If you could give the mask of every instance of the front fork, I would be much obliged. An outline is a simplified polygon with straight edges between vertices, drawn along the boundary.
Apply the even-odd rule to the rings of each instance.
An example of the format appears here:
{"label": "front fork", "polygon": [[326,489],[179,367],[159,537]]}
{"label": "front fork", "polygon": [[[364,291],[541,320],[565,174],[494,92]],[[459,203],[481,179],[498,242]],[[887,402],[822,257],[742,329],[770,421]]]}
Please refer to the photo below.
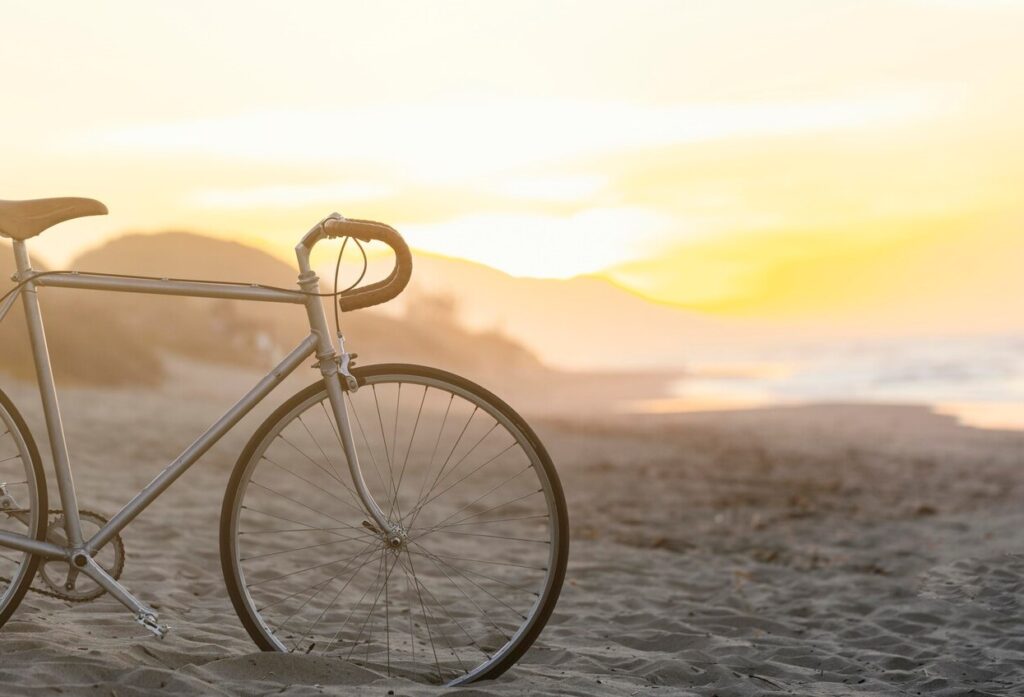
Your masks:
{"label": "front fork", "polygon": [[[349,370],[351,355],[345,351],[343,335],[338,331],[338,347],[341,351],[336,350],[319,290],[319,278],[310,266],[307,250],[301,245],[297,248],[300,270],[299,287],[307,293],[305,305],[311,330],[318,338],[316,353],[317,365],[321,373],[338,428],[338,435],[348,463],[350,474],[358,496],[379,530],[387,537],[392,538],[401,530],[398,525],[391,522],[369,492],[361,471],[345,399],[346,390],[354,392],[358,389],[358,382]],[[342,386],[341,380],[345,380],[345,387]]]}
{"label": "front fork", "polygon": [[[378,530],[390,537],[398,533],[398,525],[391,522],[372,496],[368,489],[360,467],[347,407],[345,400],[345,391],[354,392],[358,390],[357,380],[349,371],[351,355],[345,352],[343,337],[339,336],[341,352],[339,357],[332,356],[329,360],[321,359],[320,366],[329,400],[337,423],[339,436],[349,468],[349,472],[359,497],[365,508],[376,524]],[[345,388],[341,386],[345,380]]]}

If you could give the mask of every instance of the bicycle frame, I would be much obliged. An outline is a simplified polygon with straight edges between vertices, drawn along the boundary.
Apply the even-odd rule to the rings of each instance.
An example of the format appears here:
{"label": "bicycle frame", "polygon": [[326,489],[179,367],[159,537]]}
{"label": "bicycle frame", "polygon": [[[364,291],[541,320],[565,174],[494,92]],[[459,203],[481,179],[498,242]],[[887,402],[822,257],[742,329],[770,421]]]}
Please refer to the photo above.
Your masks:
{"label": "bicycle frame", "polygon": [[[310,267],[310,251],[319,239],[312,230],[297,247],[300,291],[275,290],[252,285],[189,281],[123,278],[84,273],[35,277],[24,241],[13,241],[19,281],[27,281],[21,290],[30,339],[69,545],[65,547],[0,530],[0,546],[51,558],[68,560],[136,613],[138,617],[156,614],[140,603],[91,559],[95,554],[153,502],[304,361],[314,355],[326,387],[353,482],[365,508],[382,532],[391,530],[393,526],[368,491],[360,469],[340,378],[347,378],[347,357],[340,335],[336,348],[319,291],[319,279]],[[46,286],[64,288],[298,304],[305,305],[311,333],[230,409],[165,468],[94,535],[87,540],[83,538],[77,497],[36,289]]]}

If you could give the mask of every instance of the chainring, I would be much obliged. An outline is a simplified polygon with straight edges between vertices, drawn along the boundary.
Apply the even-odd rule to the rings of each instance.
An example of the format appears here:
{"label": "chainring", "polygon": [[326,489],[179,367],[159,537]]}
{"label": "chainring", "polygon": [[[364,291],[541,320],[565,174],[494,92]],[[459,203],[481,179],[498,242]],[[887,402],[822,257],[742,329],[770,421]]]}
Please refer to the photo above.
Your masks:
{"label": "chainring", "polygon": [[[42,559],[39,567],[38,578],[45,588],[30,587],[30,591],[43,595],[77,603],[92,601],[102,596],[106,591],[94,581],[80,572],[66,560]],[[126,554],[125,547],[121,536],[117,534],[100,552],[95,561],[115,580],[119,579],[124,569]],[[63,509],[50,509],[48,513],[47,540],[62,546],[66,545]],[[97,530],[107,523],[108,519],[100,514],[89,510],[80,510],[79,515],[83,525],[95,525]]]}

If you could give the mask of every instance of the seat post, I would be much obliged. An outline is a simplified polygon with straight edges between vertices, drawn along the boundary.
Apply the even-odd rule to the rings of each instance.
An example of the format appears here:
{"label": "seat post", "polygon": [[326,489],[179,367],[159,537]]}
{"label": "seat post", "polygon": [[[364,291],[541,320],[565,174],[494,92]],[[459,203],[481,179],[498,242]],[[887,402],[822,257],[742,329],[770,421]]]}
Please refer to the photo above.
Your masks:
{"label": "seat post", "polygon": [[[49,354],[35,283],[30,281],[24,285],[22,295],[28,329],[47,430],[64,516],[66,534],[69,545],[74,548],[81,547],[83,540],[76,493]],[[33,272],[25,242],[20,240],[13,240],[13,249],[20,281]]]}

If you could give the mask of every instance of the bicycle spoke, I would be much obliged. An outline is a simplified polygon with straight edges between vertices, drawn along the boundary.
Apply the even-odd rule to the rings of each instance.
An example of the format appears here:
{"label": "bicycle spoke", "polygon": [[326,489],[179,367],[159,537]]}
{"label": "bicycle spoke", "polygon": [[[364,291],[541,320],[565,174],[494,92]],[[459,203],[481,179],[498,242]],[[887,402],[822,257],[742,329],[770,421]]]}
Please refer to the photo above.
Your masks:
{"label": "bicycle spoke", "polygon": [[[424,602],[423,602],[421,590],[426,590],[419,580],[416,574],[411,555],[410,556],[408,546],[405,551],[409,561],[409,571],[414,585],[417,589],[422,609],[426,620],[427,614]],[[467,670],[464,663],[461,658],[455,651],[446,635],[442,635],[452,654],[462,667],[465,672]],[[434,657],[439,673],[439,679],[443,680],[443,678],[436,654],[436,649],[434,649]],[[429,637],[429,622],[427,619],[428,635]],[[434,644],[431,638],[431,645],[433,650]]]}
{"label": "bicycle spoke", "polygon": [[[342,404],[351,420],[351,435],[341,433],[324,388],[305,392],[282,412],[284,421],[266,426],[270,434],[249,460],[234,513],[252,529],[236,522],[238,547],[233,561],[255,578],[241,594],[250,632],[264,646],[266,641],[282,650],[348,659],[390,676],[416,676],[445,685],[492,677],[510,655],[518,655],[533,641],[555,598],[565,561],[561,517],[555,519],[558,489],[545,453],[514,413],[487,392],[435,370],[415,368],[407,374],[396,367],[394,375],[375,367],[358,376],[362,390],[344,392]],[[367,516],[353,481],[342,475],[338,452],[351,436],[363,467],[363,475],[386,518],[387,530]]]}
{"label": "bicycle spoke", "polygon": [[[475,608],[481,612],[487,619],[508,642],[511,638],[490,616],[462,587],[458,585],[444,569],[439,565],[437,560],[431,555],[427,554],[426,556],[437,569],[448,579],[450,583],[466,597]],[[520,614],[519,617],[525,619],[525,616]]]}
{"label": "bicycle spoke", "polygon": [[330,468],[337,473],[337,480],[349,493],[353,498],[357,506],[357,510],[362,511],[361,503],[353,490],[342,481],[340,471],[334,466],[333,462],[303,419],[299,414],[299,420],[301,424],[312,439],[324,458]]}
{"label": "bicycle spoke", "polygon": [[[364,659],[364,665],[369,663],[373,637],[374,625],[370,624],[369,626],[370,630],[366,642],[366,651]],[[384,582],[381,588],[387,596],[387,578],[389,574],[386,573]],[[373,614],[374,607],[371,607],[368,615],[368,619]],[[379,590],[376,599],[375,597],[374,606],[381,595]],[[353,651],[358,644],[358,636],[356,641],[353,645]],[[387,560],[386,554],[383,559],[383,562],[386,566]],[[390,664],[388,661],[388,666],[390,669]]]}
{"label": "bicycle spoke", "polygon": [[[489,575],[478,572],[470,569],[459,567],[446,561],[438,559],[443,563],[450,568],[458,571],[464,575],[468,574],[497,583],[509,589],[534,596],[540,595],[535,590],[515,585]],[[413,541],[413,543],[425,550],[427,549]],[[427,555],[421,553],[422,557]]]}
{"label": "bicycle spoke", "polygon": [[[373,549],[373,545],[369,544],[349,561],[342,570],[326,579],[309,586],[304,590],[309,590],[317,586],[321,586],[315,593],[308,598],[290,615],[282,622],[275,627],[275,632],[280,631],[293,619],[318,595],[349,567],[354,560]],[[356,568],[356,573],[367,564],[372,561],[372,557]],[[296,594],[292,594],[289,598],[294,596]]]}
{"label": "bicycle spoke", "polygon": [[252,479],[251,478],[250,483],[286,500],[296,504],[310,511],[318,514],[338,523],[345,525],[345,522],[326,513],[301,502],[278,491]]}
{"label": "bicycle spoke", "polygon": [[[515,503],[519,502],[543,492],[543,490],[539,489],[502,503],[475,514],[460,519],[456,524],[461,524],[471,519]],[[420,535],[420,537],[428,533],[441,528],[446,522],[474,505],[491,493],[488,493],[464,506],[454,513],[448,516],[438,524],[429,528]]]}
{"label": "bicycle spoke", "polygon": [[[296,473],[289,469],[282,466],[265,455],[261,458],[265,461],[313,487],[316,491],[321,491],[337,501],[354,509],[362,515],[363,511],[361,506],[355,506],[350,502],[333,495],[322,487]],[[342,486],[351,493],[351,490],[343,484]]]}
{"label": "bicycle spoke", "polygon": [[[447,477],[451,476],[468,457],[499,425],[497,420],[494,425],[475,443],[443,477],[439,477],[425,496],[429,496]],[[414,512],[413,518],[409,524],[410,528],[419,512],[428,503],[438,496],[435,497],[418,504]],[[469,474],[474,473],[516,445],[517,441],[513,439],[512,443],[503,451],[483,465],[479,467]],[[464,477],[451,486],[456,485],[468,477]],[[448,487],[445,491],[449,490],[452,487]]]}
{"label": "bicycle spoke", "polygon": [[333,576],[329,575],[297,591],[292,592],[286,596],[280,598],[258,608],[258,611],[261,613],[270,608],[287,601],[294,597],[332,580]]}
{"label": "bicycle spoke", "polygon": [[381,474],[375,457],[373,453],[373,449],[370,445],[368,438],[364,430],[355,405],[351,401],[351,396],[349,396],[349,402],[352,412],[356,419],[357,425],[367,450],[370,454],[373,467],[382,486],[390,495],[390,491]]}
{"label": "bicycle spoke", "polygon": [[301,413],[298,417],[298,421],[315,445],[321,454],[325,462],[332,470],[337,471],[337,469],[328,455],[305,421]]}
{"label": "bicycle spoke", "polygon": [[[299,525],[306,525],[309,531],[315,531],[328,532],[336,536],[340,536],[340,533],[334,532],[340,528],[326,528],[311,526],[301,521],[298,521],[247,506],[242,506],[241,509],[252,511],[263,515]],[[341,529],[358,531],[366,535],[373,534],[363,528],[359,528],[351,525],[343,524]],[[256,534],[260,532],[271,532],[269,531],[252,531],[244,534]]]}
{"label": "bicycle spoke", "polygon": [[262,585],[287,578],[313,570],[331,566],[354,558],[361,555],[357,554],[351,556],[312,566],[302,569],[248,584],[250,588]]}
{"label": "bicycle spoke", "polygon": [[[390,659],[391,655],[390,636],[390,603],[388,582],[390,573],[385,578],[384,584],[385,606],[385,631],[387,666],[387,671],[389,678],[391,675],[391,666]],[[398,557],[396,557],[396,562],[392,566],[392,570],[397,563]],[[368,642],[368,654],[369,652],[369,640]]]}
{"label": "bicycle spoke", "polygon": [[[472,471],[437,494],[422,503],[415,512],[417,513],[423,509],[426,505],[432,502],[446,493],[499,458],[511,449],[517,443],[513,442],[503,450]],[[498,488],[531,468],[532,463],[519,473],[489,492],[490,493]],[[415,518],[407,526],[411,528]]]}
{"label": "bicycle spoke", "polygon": [[[453,523],[435,526],[429,529],[432,531],[453,527],[469,525],[481,525],[504,522],[510,522],[527,520],[546,519],[551,517],[546,514],[538,514],[536,515],[521,516],[508,518],[500,518],[481,521],[477,521],[472,523],[466,522]],[[473,517],[483,514],[475,514]],[[533,494],[538,492],[531,492]]]}
{"label": "bicycle spoke", "polygon": [[[331,602],[321,613],[317,620],[302,633],[292,646],[291,651],[294,651],[304,638],[309,635],[312,630],[315,626],[326,613],[344,590],[358,574],[359,572],[373,561],[375,557],[371,556],[357,567],[349,580],[335,595]],[[345,569],[332,576],[328,582],[309,598],[283,623],[274,631],[280,631],[305,607],[317,596],[339,577],[350,565],[346,565]]]}
{"label": "bicycle spoke", "polygon": [[[456,463],[452,467],[444,476],[439,479],[435,488],[441,484],[458,469],[461,464],[468,458],[485,439],[499,427],[499,423],[496,420],[493,426],[478,439]],[[516,445],[517,441],[513,440],[509,447]]]}
{"label": "bicycle spoke", "polygon": [[345,486],[344,482],[341,480],[340,475],[336,470],[333,472],[324,468],[310,456],[298,447],[287,438],[283,434],[278,434],[277,438],[280,439],[301,455],[317,468],[324,472],[343,486]]}
{"label": "bicycle spoke", "polygon": [[394,489],[393,468],[393,461],[385,431],[377,392],[376,385],[371,385],[371,389],[374,399],[375,406],[382,439],[382,443],[385,450],[386,460],[388,462],[389,472],[392,476],[391,481],[393,490]]}
{"label": "bicycle spoke", "polygon": [[[355,649],[358,645],[360,639],[376,607],[382,593],[387,586],[390,575],[398,561],[397,555],[395,562],[388,568],[386,555],[384,555],[384,568],[386,569],[383,582],[375,597],[373,604],[371,606],[349,653],[348,658],[350,658]],[[368,647],[370,640],[368,638]]]}
{"label": "bicycle spoke", "polygon": [[347,537],[322,543],[284,550],[244,557],[240,557],[239,560],[241,562],[265,558],[298,551],[302,551],[337,544],[344,542],[359,541],[365,541],[365,537]]}
{"label": "bicycle spoke", "polygon": [[[350,617],[356,610],[361,605],[363,600],[375,586],[387,563],[386,555],[381,554],[380,565],[378,572],[373,581],[364,592],[359,602],[355,605],[350,613]],[[362,632],[365,627],[366,620],[365,619],[359,633],[354,639],[348,655],[349,659],[352,653],[358,645],[359,640],[362,636]],[[376,605],[376,599],[379,598],[379,591],[375,598],[373,606]],[[367,620],[370,618],[368,612]],[[372,606],[370,612],[372,614]]]}
{"label": "bicycle spoke", "polygon": [[[299,638],[292,647],[293,652],[303,638],[311,635],[312,631],[319,623],[330,609],[335,605],[342,592],[348,587],[358,574],[360,570],[370,563],[371,559],[361,565],[346,583],[335,595],[330,603],[324,609],[316,619]],[[381,560],[385,559],[383,553],[381,553]]]}
{"label": "bicycle spoke", "polygon": [[[474,581],[465,573],[457,567],[431,554],[423,545],[417,544],[424,552],[435,564],[439,563],[453,570],[465,579],[465,580],[481,590],[497,602],[513,612],[519,619],[526,619],[526,615],[514,608],[482,586]],[[509,584],[504,584],[519,590],[520,589]],[[490,577],[484,576],[484,578],[490,579]],[[531,595],[538,595],[534,593]]]}
{"label": "bicycle spoke", "polygon": [[[241,535],[275,534],[278,533],[282,534],[300,532],[329,532],[343,530],[353,529],[352,526],[346,525],[342,527],[328,528],[316,528],[312,527],[285,529],[265,530],[238,531],[237,534]],[[248,507],[246,510],[255,510]]]}
{"label": "bicycle spoke", "polygon": [[[394,476],[394,469],[391,449],[389,449],[387,438],[385,432],[381,411],[376,388],[376,385],[371,385],[371,387],[379,423],[382,440],[388,465],[389,477],[391,485],[391,489],[388,493],[388,499],[397,500],[398,492]],[[397,433],[397,420],[395,426]],[[387,514],[390,518],[391,511]]]}
{"label": "bicycle spoke", "polygon": [[[446,615],[467,637],[472,645],[489,659],[492,656],[480,646],[473,637],[458,620],[453,617],[448,609],[447,604],[440,602],[427,586],[423,584],[416,577],[415,582],[420,583],[424,591],[434,600],[435,604],[439,605]],[[461,658],[459,658],[460,664],[462,663]]]}
{"label": "bicycle spoke", "polygon": [[[401,403],[402,382],[398,386],[393,424],[392,445],[391,449],[392,457],[392,465],[396,464],[398,456],[397,450],[398,446],[398,432],[399,414]],[[399,498],[399,491],[400,481],[394,484],[394,496],[389,505],[389,517],[397,510],[399,519],[402,517]]]}
{"label": "bicycle spoke", "polygon": [[408,576],[403,567],[403,573],[405,573],[406,587],[406,595],[408,603],[409,615],[410,650],[412,655],[412,661],[415,662],[415,657],[416,639],[414,631],[414,612],[412,602],[412,586]]}
{"label": "bicycle spoke", "polygon": [[345,620],[324,649],[325,654],[336,642],[341,633],[348,624],[357,609],[375,585],[380,573],[380,569],[383,568],[384,558],[383,554],[380,560],[382,566],[378,569],[378,573],[371,584],[366,588],[357,602],[353,605],[352,609],[347,616]]}
{"label": "bicycle spoke", "polygon": [[[523,568],[540,571],[547,571],[547,567],[540,567],[511,562],[504,562],[476,559],[464,557],[448,555],[435,555],[440,558],[449,559],[498,566]],[[424,556],[422,553],[415,553]]]}
{"label": "bicycle spoke", "polygon": [[[472,421],[479,409],[479,406],[475,406],[456,440],[433,482],[430,489],[425,496],[429,496],[430,492],[434,489],[460,443]],[[409,528],[415,522],[415,518],[423,504],[421,500],[417,501],[412,512],[412,519],[409,524]]]}
{"label": "bicycle spoke", "polygon": [[[438,677],[439,681],[443,681],[443,675],[441,670],[439,661],[437,656],[436,647],[434,643],[426,610],[419,587],[413,582],[413,586],[415,587],[421,610],[424,619],[424,623],[427,630],[428,638],[433,656],[434,662],[438,672]],[[403,563],[402,568],[406,576],[407,585],[410,581],[410,575]]]}
{"label": "bicycle spoke", "polygon": [[[400,490],[409,460],[409,456],[412,448],[419,425],[427,393],[429,386],[424,386],[423,394],[420,401],[412,432],[403,462],[398,481],[396,491]],[[399,517],[402,518],[401,512],[399,510]]]}
{"label": "bicycle spoke", "polygon": [[[0,406],[0,465],[0,487],[5,495],[7,508],[0,512],[0,528],[26,542],[34,541],[38,533],[46,530],[48,523],[46,507],[39,498],[45,495],[45,477],[39,472],[41,479],[37,478],[36,462],[30,449],[31,435],[24,424],[18,422],[12,409],[5,403]],[[0,579],[0,615],[8,618],[23,598],[48,560],[37,562],[31,553],[3,545],[0,549],[0,565],[3,569]],[[47,569],[54,580],[59,579],[62,585],[66,575],[58,562]],[[29,573],[38,564],[38,571]]]}
{"label": "bicycle spoke", "polygon": [[422,499],[430,473],[433,469],[434,462],[439,446],[454,400],[454,393],[449,396],[449,400],[447,405],[445,411],[431,455],[428,461],[428,465],[424,470],[424,475],[417,498],[417,502]]}
{"label": "bicycle spoke", "polygon": [[528,538],[523,538],[512,536],[495,535],[489,534],[454,531],[450,531],[445,534],[464,536],[468,536],[515,541],[548,545],[550,544],[550,540],[540,540]]}

